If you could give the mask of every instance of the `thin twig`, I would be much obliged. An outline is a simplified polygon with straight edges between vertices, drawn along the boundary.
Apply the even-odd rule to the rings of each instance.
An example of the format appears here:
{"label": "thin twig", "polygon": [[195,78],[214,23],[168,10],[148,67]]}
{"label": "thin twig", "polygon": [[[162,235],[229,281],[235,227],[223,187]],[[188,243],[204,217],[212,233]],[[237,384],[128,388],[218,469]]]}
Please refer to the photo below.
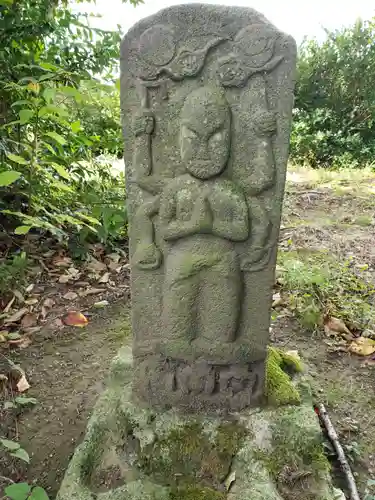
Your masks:
{"label": "thin twig", "polygon": [[0,476],[0,481],[12,483],[11,484],[15,483],[14,482],[13,480],[9,478],[4,476]]}
{"label": "thin twig", "polygon": [[350,500],[360,500],[354,477],[351,470],[350,466],[347,460],[343,449],[339,441],[339,439],[334,427],[329,417],[326,408],[322,403],[318,405],[319,416],[327,432],[329,438],[336,452],[338,460],[341,466],[342,471],[345,475],[350,493]]}

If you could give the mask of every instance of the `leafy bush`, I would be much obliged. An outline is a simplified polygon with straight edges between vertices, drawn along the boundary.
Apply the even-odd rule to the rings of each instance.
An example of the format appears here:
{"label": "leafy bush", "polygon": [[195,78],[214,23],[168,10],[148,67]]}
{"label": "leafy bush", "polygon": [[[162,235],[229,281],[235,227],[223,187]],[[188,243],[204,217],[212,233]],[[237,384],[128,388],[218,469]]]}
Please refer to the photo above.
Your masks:
{"label": "leafy bush", "polygon": [[[0,51],[3,56],[3,79],[0,83],[1,113],[0,145],[0,221],[3,231],[16,234],[19,238],[31,231],[41,234],[48,232],[61,242],[72,245],[75,241],[80,248],[90,241],[101,241],[107,244],[126,235],[126,215],[124,197],[124,178],[111,171],[111,164],[97,159],[98,154],[112,154],[115,159],[123,154],[118,90],[114,84],[112,74],[118,67],[120,33],[93,29],[89,26],[88,19],[72,12],[66,2],[39,0],[25,0],[22,4],[8,0],[0,3],[0,27],[5,28],[0,35]],[[93,76],[96,72],[106,76],[109,84],[101,84]]]}
{"label": "leafy bush", "polygon": [[313,167],[344,167],[350,165],[360,167],[373,162],[375,150],[375,88],[373,84],[375,73],[375,20],[365,22],[357,21],[354,26],[333,32],[326,32],[328,38],[322,43],[312,40],[304,42],[299,50],[298,73],[293,127],[291,139],[291,154],[295,162],[308,164]]}

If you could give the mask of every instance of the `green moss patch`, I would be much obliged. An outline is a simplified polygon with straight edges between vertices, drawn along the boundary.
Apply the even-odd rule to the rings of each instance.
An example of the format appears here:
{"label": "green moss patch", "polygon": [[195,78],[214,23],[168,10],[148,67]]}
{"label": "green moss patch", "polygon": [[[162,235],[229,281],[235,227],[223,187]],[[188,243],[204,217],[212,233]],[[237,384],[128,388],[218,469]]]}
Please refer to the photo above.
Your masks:
{"label": "green moss patch", "polygon": [[301,401],[301,396],[291,379],[291,377],[287,374],[291,372],[297,373],[302,372],[303,368],[301,361],[297,357],[275,348],[269,347],[266,366],[266,374],[265,393],[268,403],[278,406],[289,404],[299,404]]}
{"label": "green moss patch", "polygon": [[[233,457],[239,449],[243,440],[248,432],[243,426],[236,422],[226,422],[217,426],[211,434],[205,433],[202,424],[198,422],[193,422],[172,429],[164,436],[159,438],[156,442],[144,448],[139,455],[139,465],[142,471],[156,480],[159,484],[173,485],[183,483],[190,492],[192,485],[200,485],[204,488],[213,488],[214,492],[222,483],[229,472]],[[212,496],[212,499],[221,498],[221,496]],[[198,496],[197,500],[202,497]]]}
{"label": "green moss patch", "polygon": [[330,465],[324,453],[323,446],[323,437],[317,422],[312,414],[313,409],[306,405],[296,408],[288,408],[275,411],[272,423],[272,453],[260,449],[255,452],[257,458],[267,469],[285,500],[324,500],[329,498],[329,492],[322,490],[323,477],[327,477],[330,470]]}

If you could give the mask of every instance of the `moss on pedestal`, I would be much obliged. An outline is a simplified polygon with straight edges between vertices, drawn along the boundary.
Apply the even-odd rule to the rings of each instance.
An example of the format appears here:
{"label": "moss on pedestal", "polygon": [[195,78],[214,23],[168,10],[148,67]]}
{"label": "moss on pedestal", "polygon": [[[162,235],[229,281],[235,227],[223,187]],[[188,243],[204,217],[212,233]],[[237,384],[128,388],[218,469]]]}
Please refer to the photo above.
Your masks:
{"label": "moss on pedestal", "polygon": [[263,463],[282,496],[286,500],[327,500],[332,498],[332,490],[328,481],[330,469],[330,465],[324,453],[323,446],[323,436],[320,430],[319,425],[312,409],[306,405],[301,405],[298,409],[294,407],[274,411],[270,420],[272,436],[271,447],[272,451],[259,449],[254,452],[258,461]]}
{"label": "moss on pedestal", "polygon": [[291,404],[299,404],[301,401],[301,396],[299,392],[288,373],[299,373],[303,371],[302,363],[298,357],[269,346],[266,367],[265,395],[269,404],[277,406]]}
{"label": "moss on pedestal", "polygon": [[176,426],[160,436],[157,440],[139,451],[138,465],[143,472],[161,484],[172,485],[176,496],[178,490],[180,496],[175,498],[193,498],[199,500],[200,496],[193,497],[193,492],[202,489],[202,499],[210,498],[214,500],[224,498],[220,492],[222,484],[229,472],[233,457],[238,452],[244,439],[248,433],[246,428],[236,421],[217,424],[211,428],[206,422],[195,421]]}

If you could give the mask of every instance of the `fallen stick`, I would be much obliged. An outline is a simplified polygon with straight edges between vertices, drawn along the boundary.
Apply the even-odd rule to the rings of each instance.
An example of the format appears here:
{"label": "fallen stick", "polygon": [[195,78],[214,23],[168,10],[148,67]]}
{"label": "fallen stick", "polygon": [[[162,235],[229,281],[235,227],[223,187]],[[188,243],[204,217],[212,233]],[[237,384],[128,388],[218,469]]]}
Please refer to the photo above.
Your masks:
{"label": "fallen stick", "polygon": [[354,477],[351,470],[350,466],[347,460],[343,449],[339,441],[339,439],[334,427],[329,417],[326,409],[323,404],[319,404],[317,407],[319,414],[319,416],[327,432],[329,438],[334,448],[342,470],[346,478],[348,486],[350,493],[350,500],[360,500]]}

